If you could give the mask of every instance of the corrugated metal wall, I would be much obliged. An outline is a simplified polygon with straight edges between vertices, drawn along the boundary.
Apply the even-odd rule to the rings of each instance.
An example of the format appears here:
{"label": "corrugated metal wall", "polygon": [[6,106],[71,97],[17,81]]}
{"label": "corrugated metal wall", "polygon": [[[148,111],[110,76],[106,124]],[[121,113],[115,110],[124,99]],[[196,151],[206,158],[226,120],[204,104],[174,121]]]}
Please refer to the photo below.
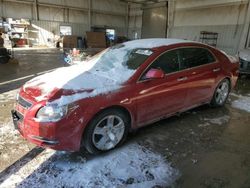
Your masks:
{"label": "corrugated metal wall", "polygon": [[[230,54],[235,55],[238,49],[244,25],[247,3],[244,1],[233,4],[227,2],[222,5],[214,5],[195,8],[190,7],[186,7],[181,3],[187,3],[187,1],[177,1],[175,13],[174,25],[171,29],[170,36],[174,38],[180,38],[192,40],[199,41],[200,35],[200,31],[218,32],[217,47],[221,49]],[[191,4],[195,5],[193,0],[187,0],[191,3],[185,6],[191,6]],[[207,1],[203,1],[205,5]]]}
{"label": "corrugated metal wall", "polygon": [[200,31],[206,31],[215,32],[219,33],[216,47],[230,54],[235,55],[237,52],[238,47],[243,27],[243,25],[227,25],[221,26],[215,25],[212,25],[208,26],[176,26],[172,29],[171,36],[173,38],[179,38],[191,40],[195,41],[199,41],[200,35]]}
{"label": "corrugated metal wall", "polygon": [[[225,51],[230,54],[235,55],[239,47],[239,44],[241,40],[247,12],[248,0],[218,0],[214,1],[208,0],[169,0],[169,8],[168,33],[168,37],[175,38],[180,38],[192,40],[199,41],[201,31],[206,31],[215,32],[219,33],[217,43],[217,47]],[[136,5],[131,5],[130,17],[129,22],[129,37],[132,39],[136,38],[135,37],[136,32],[139,38],[141,37],[142,15],[142,6]]]}
{"label": "corrugated metal wall", "polygon": [[[19,1],[0,0],[0,17],[9,18],[7,17],[18,19],[23,18],[31,20],[31,23],[38,28],[39,32],[44,32],[42,38],[39,38],[39,42],[43,44],[47,44],[46,40],[50,39],[53,34],[59,35],[59,25],[67,25],[72,26],[72,35],[84,36],[86,31],[90,30],[89,23],[89,0],[52,0],[54,1],[46,0],[38,0],[38,15],[39,19],[37,22],[35,12],[35,8],[33,4],[34,0],[24,0],[23,3]],[[91,0],[91,26],[110,28],[115,29],[117,35],[123,36],[127,34],[126,24],[127,12],[127,8],[126,3],[116,0]]]}

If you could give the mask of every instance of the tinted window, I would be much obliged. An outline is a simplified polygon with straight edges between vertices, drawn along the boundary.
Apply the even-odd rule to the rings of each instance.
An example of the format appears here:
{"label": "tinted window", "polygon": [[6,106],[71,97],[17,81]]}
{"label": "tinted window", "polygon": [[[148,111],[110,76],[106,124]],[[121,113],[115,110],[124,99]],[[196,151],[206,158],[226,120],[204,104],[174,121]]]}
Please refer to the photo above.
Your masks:
{"label": "tinted window", "polygon": [[180,65],[181,63],[181,69],[189,68],[198,66],[214,62],[215,60],[215,59],[211,53],[207,50],[203,48],[184,48],[180,50],[181,52],[181,60]]}
{"label": "tinted window", "polygon": [[179,70],[179,63],[178,52],[177,50],[173,50],[165,53],[156,59],[150,67],[151,68],[161,69],[166,73],[170,73],[175,72]]}

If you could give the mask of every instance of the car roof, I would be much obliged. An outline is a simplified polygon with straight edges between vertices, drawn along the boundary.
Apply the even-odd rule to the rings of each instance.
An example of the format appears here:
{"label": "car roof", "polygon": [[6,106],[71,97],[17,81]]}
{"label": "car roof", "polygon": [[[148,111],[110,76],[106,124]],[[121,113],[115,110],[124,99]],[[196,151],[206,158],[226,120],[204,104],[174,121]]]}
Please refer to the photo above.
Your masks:
{"label": "car roof", "polygon": [[138,48],[148,48],[150,49],[159,47],[163,46],[167,46],[175,44],[186,43],[195,43],[197,44],[198,42],[191,41],[182,39],[166,38],[152,38],[148,39],[142,39],[130,41],[123,43],[125,48],[133,49]]}

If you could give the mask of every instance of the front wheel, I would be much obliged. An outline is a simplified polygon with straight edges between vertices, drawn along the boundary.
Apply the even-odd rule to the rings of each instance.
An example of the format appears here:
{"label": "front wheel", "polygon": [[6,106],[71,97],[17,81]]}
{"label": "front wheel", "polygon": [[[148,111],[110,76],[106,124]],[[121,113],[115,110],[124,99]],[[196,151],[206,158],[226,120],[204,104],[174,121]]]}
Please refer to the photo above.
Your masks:
{"label": "front wheel", "polygon": [[215,90],[211,103],[212,106],[216,107],[223,106],[225,103],[228,97],[230,90],[230,81],[227,79],[225,79],[221,81]]}
{"label": "front wheel", "polygon": [[83,139],[83,145],[89,153],[94,154],[98,154],[96,153],[108,151],[114,148],[123,142],[126,138],[128,133],[129,127],[129,119],[122,111],[114,109],[113,109],[102,112],[98,115],[92,120],[87,128],[86,128]]}

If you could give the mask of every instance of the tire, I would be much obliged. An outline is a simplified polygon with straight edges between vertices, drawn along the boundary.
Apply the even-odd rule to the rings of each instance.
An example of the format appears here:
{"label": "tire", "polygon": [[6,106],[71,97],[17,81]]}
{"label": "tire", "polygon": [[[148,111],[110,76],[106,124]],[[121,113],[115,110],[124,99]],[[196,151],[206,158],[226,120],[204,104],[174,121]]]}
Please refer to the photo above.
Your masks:
{"label": "tire", "polygon": [[10,59],[9,56],[4,56],[0,57],[0,64],[4,64],[8,63],[9,59]]}
{"label": "tire", "polygon": [[91,154],[97,154],[103,152],[105,152],[111,150],[120,145],[125,141],[129,131],[130,125],[130,120],[128,116],[120,110],[114,109],[110,109],[102,112],[93,118],[89,125],[85,129],[82,141],[82,146]]}
{"label": "tire", "polygon": [[224,105],[228,97],[230,90],[230,81],[227,79],[223,79],[218,85],[215,90],[213,97],[210,104],[212,105],[210,106],[216,107],[220,107]]}

